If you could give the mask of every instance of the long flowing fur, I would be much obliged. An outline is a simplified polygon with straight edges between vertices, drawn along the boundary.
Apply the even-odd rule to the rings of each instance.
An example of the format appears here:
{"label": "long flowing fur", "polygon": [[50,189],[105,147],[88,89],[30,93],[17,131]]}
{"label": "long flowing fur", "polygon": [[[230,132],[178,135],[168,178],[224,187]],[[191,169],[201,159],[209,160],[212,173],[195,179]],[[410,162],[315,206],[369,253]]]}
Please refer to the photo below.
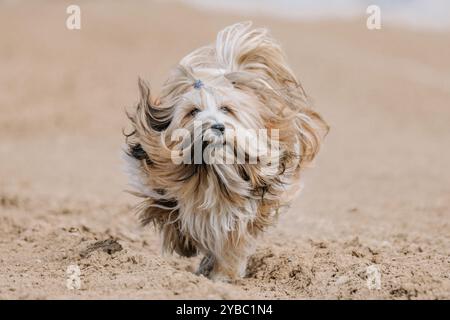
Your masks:
{"label": "long flowing fur", "polygon": [[[311,109],[305,92],[286,62],[280,47],[265,29],[251,29],[251,23],[238,23],[220,31],[214,44],[200,48],[183,58],[167,79],[157,100],[152,99],[149,88],[143,81],[139,80],[140,100],[135,110],[129,115],[133,128],[132,134],[127,136],[126,157],[133,193],[145,199],[139,207],[142,224],[153,223],[162,233],[164,250],[191,257],[199,252],[205,255],[198,271],[215,279],[231,279],[244,275],[246,260],[252,249],[257,235],[273,223],[281,209],[287,206],[300,188],[300,173],[315,157],[328,127],[319,114]],[[173,150],[179,147],[180,151],[192,150],[192,145],[177,146],[170,138],[175,129],[186,128],[194,140],[205,138],[209,126],[219,119],[227,128],[240,129],[265,129],[269,132],[266,147],[278,143],[279,151],[264,158],[258,157],[256,149],[244,152],[246,158],[256,157],[257,163],[209,164],[195,164],[177,163],[173,161]],[[193,126],[197,116],[205,124],[201,138],[193,135]],[[240,141],[228,152],[235,153],[244,148]],[[277,142],[271,134],[276,129],[279,133]],[[196,89],[195,84],[200,79],[205,85]],[[226,139],[237,139],[236,135]],[[193,110],[200,112],[194,116]]]}

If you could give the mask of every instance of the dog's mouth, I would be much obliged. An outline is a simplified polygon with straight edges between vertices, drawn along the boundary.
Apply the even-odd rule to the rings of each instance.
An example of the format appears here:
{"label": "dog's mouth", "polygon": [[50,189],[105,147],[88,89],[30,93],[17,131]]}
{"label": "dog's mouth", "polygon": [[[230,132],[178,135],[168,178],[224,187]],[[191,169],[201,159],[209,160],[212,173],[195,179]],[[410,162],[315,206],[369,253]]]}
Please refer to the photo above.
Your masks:
{"label": "dog's mouth", "polygon": [[248,154],[254,154],[256,150],[246,150],[247,146],[254,142],[252,139],[239,139],[237,136],[237,131],[230,128],[217,130],[209,125],[207,128],[203,127],[203,130],[199,131],[192,130],[178,146],[177,151],[176,163],[187,165],[196,165],[205,166],[226,164],[229,165],[245,162],[252,157]]}
{"label": "dog's mouth", "polygon": [[202,151],[203,151],[208,147],[222,147],[227,145],[227,141],[225,140],[221,141],[203,141],[202,144]]}
{"label": "dog's mouth", "polygon": [[225,135],[221,132],[217,132],[213,129],[209,129],[204,131],[203,131],[201,135],[197,137],[189,147],[190,151],[190,163],[192,164],[209,166],[210,165],[222,163],[224,162],[225,154],[231,152],[227,149],[229,145],[233,144],[228,144]]}
{"label": "dog's mouth", "polygon": [[202,151],[203,151],[208,148],[220,148],[226,145],[227,141],[226,135],[222,132],[218,130],[214,129],[209,129],[204,131],[201,138],[202,142]]}
{"label": "dog's mouth", "polygon": [[226,148],[226,141],[224,138],[223,140],[207,141],[203,141],[201,150],[202,154],[202,165],[210,165],[219,163],[223,163],[219,160],[222,160],[225,148]]}

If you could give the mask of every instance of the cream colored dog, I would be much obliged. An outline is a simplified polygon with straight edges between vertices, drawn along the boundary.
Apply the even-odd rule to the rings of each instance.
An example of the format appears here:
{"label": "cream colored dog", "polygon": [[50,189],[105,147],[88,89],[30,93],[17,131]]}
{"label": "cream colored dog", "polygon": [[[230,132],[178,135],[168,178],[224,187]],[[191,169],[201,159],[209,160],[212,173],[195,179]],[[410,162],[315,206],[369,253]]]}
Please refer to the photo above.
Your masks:
{"label": "cream colored dog", "polygon": [[154,223],[161,232],[164,250],[190,257],[200,253],[205,254],[198,272],[213,279],[231,280],[244,275],[248,256],[252,251],[257,235],[267,227],[273,224],[281,208],[287,206],[299,189],[301,170],[315,158],[328,127],[319,115],[310,108],[305,92],[287,65],[279,45],[270,37],[266,29],[251,29],[251,23],[238,23],[220,31],[214,44],[199,48],[182,59],[166,82],[158,99],[152,99],[148,88],[143,81],[139,82],[141,98],[137,107],[129,116],[134,129],[127,137],[126,155],[131,182],[135,194],[145,199],[139,207],[142,224]]}

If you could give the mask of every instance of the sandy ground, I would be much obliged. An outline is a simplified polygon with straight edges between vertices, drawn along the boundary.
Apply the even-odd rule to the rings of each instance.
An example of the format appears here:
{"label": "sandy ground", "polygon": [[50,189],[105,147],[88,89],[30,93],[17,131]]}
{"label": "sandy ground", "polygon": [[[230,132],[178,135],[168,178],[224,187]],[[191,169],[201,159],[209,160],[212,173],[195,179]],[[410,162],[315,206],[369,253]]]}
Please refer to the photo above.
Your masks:
{"label": "sandy ground", "polygon": [[[290,22],[274,19],[212,14],[173,4],[134,2],[78,1],[82,8],[82,31],[68,31],[65,27],[65,2],[0,2],[0,299],[107,298],[202,298],[237,299],[241,298],[436,299],[450,298],[450,107],[450,33],[417,32],[385,27],[380,31],[367,31],[364,20],[347,22]],[[199,260],[160,256],[158,238],[152,230],[140,228],[132,209],[138,200],[125,193],[126,179],[121,170],[120,150],[123,142],[121,130],[127,126],[124,110],[137,100],[137,75],[149,80],[156,93],[171,66],[192,49],[211,41],[218,30],[229,24],[252,18],[257,26],[269,26],[285,49],[293,68],[332,128],[314,168],[307,173],[305,191],[288,212],[261,240],[249,265],[249,277],[232,284],[216,283],[192,273]],[[81,290],[66,289],[66,268],[74,263],[81,269]],[[381,271],[381,289],[370,290],[367,285],[367,268],[373,264]],[[114,238],[118,243],[107,252],[90,247],[98,241]]]}

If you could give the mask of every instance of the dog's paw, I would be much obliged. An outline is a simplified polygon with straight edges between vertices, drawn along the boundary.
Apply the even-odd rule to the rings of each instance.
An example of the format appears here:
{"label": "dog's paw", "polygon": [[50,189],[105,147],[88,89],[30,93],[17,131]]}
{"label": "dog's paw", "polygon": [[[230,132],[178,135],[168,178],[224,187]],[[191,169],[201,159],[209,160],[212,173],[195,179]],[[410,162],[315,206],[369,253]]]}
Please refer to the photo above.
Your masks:
{"label": "dog's paw", "polygon": [[208,278],[213,281],[223,282],[230,283],[245,276],[245,267],[243,273],[239,268],[239,272],[233,272],[232,270],[228,269],[221,268],[220,264],[218,264],[215,258],[210,255],[206,255],[202,260],[196,273],[196,275],[202,275]]}
{"label": "dog's paw", "polygon": [[215,258],[210,255],[205,255],[207,256],[204,256],[200,263],[198,270],[196,271],[196,275],[202,275],[208,278],[210,278],[210,276],[213,270],[215,263]]}

